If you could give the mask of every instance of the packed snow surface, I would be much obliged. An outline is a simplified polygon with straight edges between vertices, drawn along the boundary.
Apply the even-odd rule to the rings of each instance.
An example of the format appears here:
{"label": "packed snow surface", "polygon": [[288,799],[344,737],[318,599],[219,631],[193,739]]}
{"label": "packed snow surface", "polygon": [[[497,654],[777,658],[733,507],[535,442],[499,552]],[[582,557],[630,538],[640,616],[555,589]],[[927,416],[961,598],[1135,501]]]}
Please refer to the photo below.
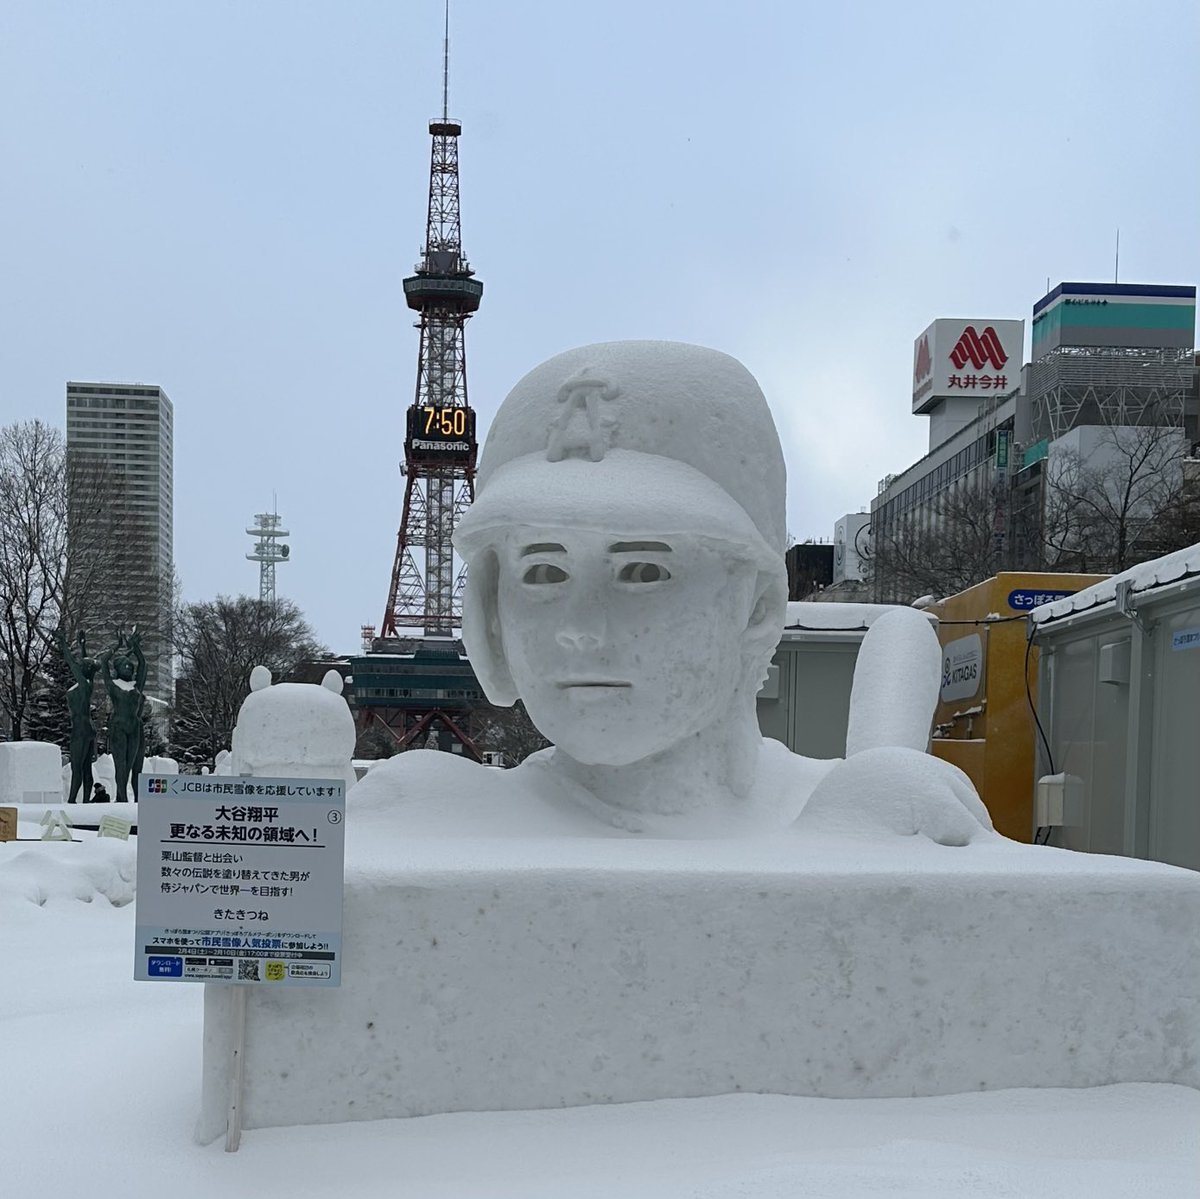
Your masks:
{"label": "packed snow surface", "polygon": [[[201,987],[132,982],[133,905],[121,903],[130,892],[132,845],[88,839],[75,844],[0,844],[0,920],[5,958],[0,976],[1,1192],[16,1199],[161,1199],[206,1199],[219,1194],[288,1199],[564,1199],[805,1199],[873,1199],[884,1194],[902,1199],[1176,1199],[1195,1194],[1200,1170],[1200,1093],[1181,1086],[1135,1084],[1079,1090],[1012,1090],[917,1099],[839,1100],[741,1095],[538,1111],[475,1113],[246,1132],[237,1155],[191,1141],[198,1096]],[[293,1044],[296,1059],[312,1048]]]}

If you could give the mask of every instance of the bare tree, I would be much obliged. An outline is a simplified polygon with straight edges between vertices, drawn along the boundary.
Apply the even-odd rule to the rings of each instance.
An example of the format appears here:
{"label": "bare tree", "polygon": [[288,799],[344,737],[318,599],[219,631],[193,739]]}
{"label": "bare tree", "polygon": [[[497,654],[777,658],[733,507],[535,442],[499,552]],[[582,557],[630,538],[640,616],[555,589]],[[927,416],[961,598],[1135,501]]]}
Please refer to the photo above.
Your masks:
{"label": "bare tree", "polygon": [[247,596],[232,598],[220,596],[213,600],[181,604],[173,622],[179,665],[170,745],[174,756],[191,765],[213,762],[218,751],[228,748],[240,706],[249,691],[249,676],[255,665],[265,665],[279,681],[304,661],[329,657],[329,650],[319,643],[296,603],[283,598],[272,605]]}
{"label": "bare tree", "polygon": [[873,525],[866,563],[876,600],[908,602],[923,594],[951,595],[1006,569],[1045,569],[1076,572],[1119,572],[1132,565],[1195,543],[1200,537],[1200,463],[1187,457],[1183,428],[1149,406],[1139,413],[1140,425],[1093,424],[1076,427],[1072,440],[1055,444],[1041,466],[1041,483],[1010,488],[1007,476],[963,481],[889,526]]}
{"label": "bare tree", "polygon": [[903,518],[888,527],[873,529],[870,543],[862,556],[876,600],[905,603],[925,594],[948,596],[987,579],[1003,566],[1005,521],[1004,491],[986,483],[964,480],[952,486],[923,511]]}
{"label": "bare tree", "polygon": [[61,431],[36,420],[0,427],[0,712],[16,740],[26,735],[31,696],[46,682],[55,628],[62,628],[69,638],[95,615],[94,605],[116,568],[122,529],[121,519],[109,519],[92,534],[80,521],[88,512],[120,510],[118,490],[102,461],[82,461],[67,453]]}
{"label": "bare tree", "polygon": [[1042,536],[1044,564],[1049,567],[1082,571],[1119,572],[1146,559],[1190,544],[1195,532],[1196,500],[1185,485],[1185,440],[1181,429],[1144,424],[1136,426],[1102,426],[1095,443],[1086,454],[1076,449],[1062,449],[1047,459]]}

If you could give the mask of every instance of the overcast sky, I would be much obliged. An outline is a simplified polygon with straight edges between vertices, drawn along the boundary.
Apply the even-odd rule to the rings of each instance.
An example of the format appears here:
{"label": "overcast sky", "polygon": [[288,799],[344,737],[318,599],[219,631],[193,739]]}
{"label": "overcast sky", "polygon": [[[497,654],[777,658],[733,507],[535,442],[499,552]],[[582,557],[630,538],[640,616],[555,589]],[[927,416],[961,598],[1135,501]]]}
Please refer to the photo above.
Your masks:
{"label": "overcast sky", "polygon": [[[1118,225],[1123,282],[1196,283],[1200,277],[1200,7],[1195,0],[848,3],[677,0],[454,0],[451,16],[450,112],[460,121],[464,247],[485,286],[482,308],[467,328],[470,397],[483,435],[500,400],[526,369],[572,345],[617,338],[671,338],[717,347],[743,360],[763,384],[785,444],[793,537],[830,538],[837,517],[868,505],[882,476],[906,468],[926,450],[927,419],[910,416],[912,340],[936,316],[1025,318],[1049,281],[1111,279]],[[356,650],[360,624],[381,622],[401,511],[404,410],[413,400],[418,339],[400,287],[423,241],[429,162],[428,119],[441,110],[441,0],[110,2],[4,0],[0,19],[0,423],[37,416],[63,426],[67,379],[160,383],[175,402],[175,549],[185,598],[257,591],[245,526],[277,496],[294,552],[278,580],[334,650]]]}

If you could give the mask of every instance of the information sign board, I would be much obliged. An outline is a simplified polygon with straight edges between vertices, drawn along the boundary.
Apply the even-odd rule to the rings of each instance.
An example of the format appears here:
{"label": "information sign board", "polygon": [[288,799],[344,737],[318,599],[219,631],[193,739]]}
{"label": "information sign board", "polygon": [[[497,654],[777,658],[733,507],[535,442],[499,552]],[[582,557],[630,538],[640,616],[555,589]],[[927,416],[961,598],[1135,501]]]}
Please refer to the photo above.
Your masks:
{"label": "information sign board", "polygon": [[229,776],[143,775],[139,781],[135,974],[137,980],[331,986],[340,985],[345,800],[343,779],[256,778]]}
{"label": "information sign board", "polygon": [[943,657],[940,696],[942,703],[974,697],[981,689],[983,678],[983,646],[981,636],[976,633],[949,642],[941,648]]}
{"label": "information sign board", "polygon": [[1007,601],[1009,607],[1018,611],[1028,611],[1041,606],[1075,594],[1073,590],[1053,589],[1021,588],[1012,591],[1008,594]]}
{"label": "information sign board", "polygon": [[1200,628],[1189,628],[1174,633],[1172,637],[1172,650],[1176,651],[1188,649],[1200,649]]}

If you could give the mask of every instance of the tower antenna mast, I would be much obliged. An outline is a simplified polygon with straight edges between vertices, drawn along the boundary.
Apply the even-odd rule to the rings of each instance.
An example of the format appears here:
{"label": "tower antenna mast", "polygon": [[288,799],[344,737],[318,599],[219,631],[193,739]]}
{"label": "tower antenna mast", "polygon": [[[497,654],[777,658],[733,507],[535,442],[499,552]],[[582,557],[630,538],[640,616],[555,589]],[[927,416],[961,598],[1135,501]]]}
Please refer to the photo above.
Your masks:
{"label": "tower antenna mast", "polygon": [[443,108],[442,117],[444,122],[448,120],[448,74],[449,52],[449,0],[445,0],[444,60],[443,65]]}

